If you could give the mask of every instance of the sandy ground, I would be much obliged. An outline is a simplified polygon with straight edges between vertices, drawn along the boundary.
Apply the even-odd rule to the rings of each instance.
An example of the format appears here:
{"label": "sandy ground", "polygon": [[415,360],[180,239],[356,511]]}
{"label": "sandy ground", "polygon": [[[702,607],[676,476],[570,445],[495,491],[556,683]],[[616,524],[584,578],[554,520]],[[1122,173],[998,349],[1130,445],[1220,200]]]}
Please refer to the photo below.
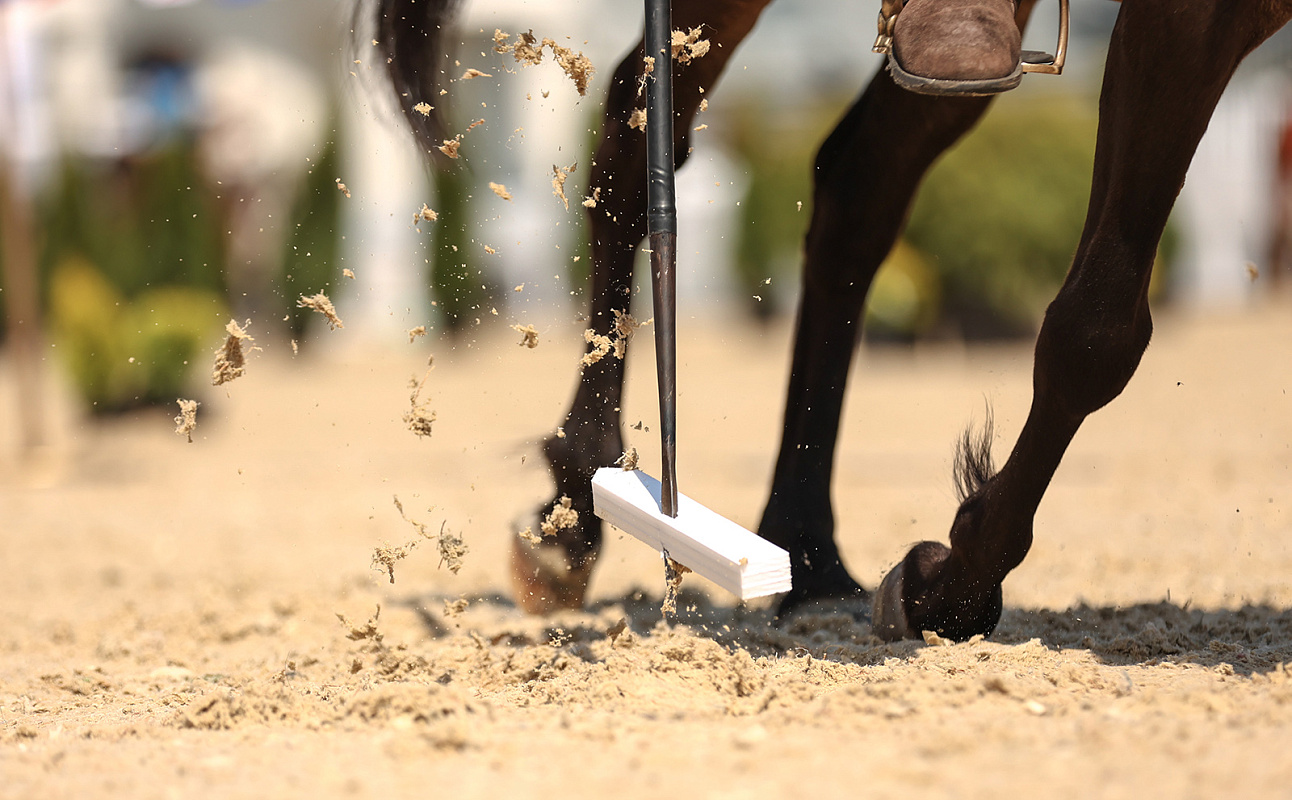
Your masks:
{"label": "sandy ground", "polygon": [[[1034,551],[1005,584],[1006,615],[991,639],[945,646],[882,644],[846,617],[817,617],[777,630],[764,606],[742,608],[688,576],[679,624],[659,624],[663,571],[656,553],[615,533],[594,580],[592,609],[545,620],[523,617],[506,598],[509,537],[548,491],[536,441],[560,419],[581,344],[576,328],[547,329],[533,351],[500,323],[457,348],[433,336],[379,356],[340,347],[294,361],[282,346],[253,356],[246,376],[204,396],[193,445],[173,433],[172,410],[92,424],[62,410],[54,444],[35,467],[15,463],[11,430],[3,431],[0,471],[0,798],[347,796],[816,798],[913,791],[930,796],[1287,796],[1292,775],[1292,493],[1292,304],[1283,301],[1247,313],[1198,319],[1159,314],[1157,336],[1130,390],[1081,430],[1039,514]],[[955,504],[949,475],[953,439],[991,401],[1004,456],[1029,403],[1030,346],[864,352],[848,403],[835,489],[842,549],[854,573],[871,586],[915,539],[943,537]],[[684,491],[739,522],[755,525],[770,476],[789,348],[787,328],[718,330],[690,322],[681,356],[681,479]],[[460,574],[449,573],[428,543],[395,565],[395,584],[370,564],[373,548],[417,539],[391,501],[397,495],[412,519],[461,533],[470,549]],[[438,416],[431,439],[418,439],[402,426],[409,382],[433,351],[437,361],[424,395]],[[656,429],[646,337],[636,343],[625,419]],[[13,425],[11,374],[0,365],[0,421]],[[658,462],[652,433],[627,431],[648,467]]]}

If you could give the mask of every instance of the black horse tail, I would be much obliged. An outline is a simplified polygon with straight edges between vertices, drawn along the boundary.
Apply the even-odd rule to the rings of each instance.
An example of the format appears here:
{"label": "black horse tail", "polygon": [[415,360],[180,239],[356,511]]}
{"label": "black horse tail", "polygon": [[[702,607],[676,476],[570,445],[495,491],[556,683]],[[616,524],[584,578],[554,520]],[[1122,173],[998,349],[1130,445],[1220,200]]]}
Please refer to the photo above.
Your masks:
{"label": "black horse tail", "polygon": [[991,450],[992,442],[994,438],[994,420],[991,406],[988,402],[982,427],[976,431],[972,425],[968,425],[957,442],[953,466],[953,479],[959,501],[962,503],[980,491],[983,487],[996,473]]}
{"label": "black horse tail", "polygon": [[375,0],[373,7],[377,51],[386,62],[387,73],[397,101],[414,133],[432,163],[444,163],[438,148],[448,136],[445,112],[447,95],[440,95],[449,80],[445,70],[452,57],[449,37],[461,0]]}

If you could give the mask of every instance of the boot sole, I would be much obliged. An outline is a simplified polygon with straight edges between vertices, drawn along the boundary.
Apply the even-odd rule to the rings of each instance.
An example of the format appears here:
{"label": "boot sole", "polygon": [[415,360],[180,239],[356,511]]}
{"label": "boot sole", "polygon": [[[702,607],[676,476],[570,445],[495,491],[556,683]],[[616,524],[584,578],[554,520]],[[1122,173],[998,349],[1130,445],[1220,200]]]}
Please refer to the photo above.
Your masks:
{"label": "boot sole", "polygon": [[931,78],[917,75],[905,71],[898,63],[890,49],[887,59],[889,72],[894,81],[899,87],[915,93],[936,96],[988,96],[998,94],[1015,88],[1020,85],[1023,74],[1023,66],[1021,61],[1010,74],[999,78],[964,80]]}

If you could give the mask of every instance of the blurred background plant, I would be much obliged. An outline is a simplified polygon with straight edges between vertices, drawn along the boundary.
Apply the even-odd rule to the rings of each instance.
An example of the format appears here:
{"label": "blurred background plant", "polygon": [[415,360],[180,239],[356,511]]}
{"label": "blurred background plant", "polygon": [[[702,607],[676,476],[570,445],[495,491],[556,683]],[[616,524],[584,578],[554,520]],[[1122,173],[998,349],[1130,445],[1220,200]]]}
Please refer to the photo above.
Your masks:
{"label": "blurred background plant", "polygon": [[46,277],[50,329],[73,382],[95,413],[117,412],[141,405],[172,402],[184,391],[199,348],[204,349],[227,315],[223,260],[212,199],[197,168],[193,141],[179,138],[163,146],[116,161],[65,160],[54,190],[39,207],[38,226],[46,233],[41,250],[41,274]]}
{"label": "blurred background plant", "polygon": [[[1031,335],[1067,271],[1084,221],[1093,161],[1096,112],[1094,97],[1050,94],[1037,97],[1002,97],[982,122],[935,165],[918,193],[905,233],[877,276],[868,299],[865,331],[872,341],[910,341],[926,337],[980,339]],[[811,164],[817,144],[828,130],[842,103],[825,103],[794,115],[793,127],[755,97],[736,109],[729,140],[749,178],[748,190],[739,208],[736,269],[743,298],[757,295],[768,277],[796,275],[810,211],[795,213],[795,199],[811,199]],[[774,305],[754,300],[745,305],[760,318],[775,313]]]}
{"label": "blurred background plant", "polygon": [[[421,323],[461,338],[481,325],[522,321],[568,324],[577,338],[589,263],[583,198],[591,194],[591,159],[606,83],[640,23],[612,4],[469,4],[464,10],[459,65],[483,70],[471,80],[451,76],[444,102],[464,139],[458,170],[432,176],[400,122],[350,0],[11,0],[1,5],[0,74],[9,88],[0,111],[3,195],[26,204],[2,215],[10,261],[30,250],[38,306],[61,362],[94,413],[115,412],[199,391],[225,321],[250,319],[261,342],[293,340],[308,356],[320,317],[295,305],[298,295],[329,291],[346,323],[345,342],[399,342],[407,329]],[[873,341],[1030,336],[1068,266],[1084,216],[1092,161],[1098,69],[1117,7],[1097,0],[1076,0],[1069,74],[1058,81],[1037,77],[999,100],[980,126],[935,165],[916,201],[904,236],[880,271],[869,297],[864,333]],[[693,309],[726,306],[765,323],[794,312],[804,233],[811,216],[811,165],[817,147],[880,61],[849,41],[823,42],[821,31],[857,15],[853,2],[825,0],[812,4],[774,3],[734,60],[691,139],[694,152],[679,177],[679,210],[686,237],[679,249],[679,294]],[[1232,233],[1253,253],[1263,247],[1270,227],[1274,152],[1261,143],[1289,125],[1287,79],[1242,80],[1234,102],[1223,101],[1211,134],[1229,143],[1216,151],[1217,174],[1233,183],[1223,202],[1197,203],[1191,223],[1169,229],[1154,290],[1168,273],[1219,274],[1245,298],[1250,282],[1233,252],[1206,248]],[[494,27],[570,37],[585,49],[599,70],[585,99],[552,63],[525,70],[491,50]],[[551,167],[579,164],[566,186],[569,209],[551,195]],[[1258,75],[1287,61],[1286,35],[1251,70]],[[19,304],[0,304],[0,338],[26,328],[4,317]],[[487,190],[490,181],[507,184],[516,201],[504,202]],[[436,222],[409,223],[424,202],[439,214]],[[16,247],[12,230],[30,227],[30,247]],[[27,364],[45,358],[29,340]],[[1244,224],[1224,222],[1242,204]],[[1053,19],[1034,25],[1047,38]]]}

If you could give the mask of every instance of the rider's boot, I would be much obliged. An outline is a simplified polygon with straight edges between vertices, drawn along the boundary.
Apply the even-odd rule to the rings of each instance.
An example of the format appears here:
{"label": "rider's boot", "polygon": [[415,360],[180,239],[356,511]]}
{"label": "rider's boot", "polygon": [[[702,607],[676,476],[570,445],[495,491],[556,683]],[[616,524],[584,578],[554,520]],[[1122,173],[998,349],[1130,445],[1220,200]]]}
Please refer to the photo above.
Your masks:
{"label": "rider's boot", "polygon": [[999,93],[1017,87],[1023,75],[1021,33],[1015,19],[1015,0],[909,0],[899,5],[900,11],[893,22],[889,57],[889,69],[896,83],[909,90],[925,94],[952,95],[983,95]]}

